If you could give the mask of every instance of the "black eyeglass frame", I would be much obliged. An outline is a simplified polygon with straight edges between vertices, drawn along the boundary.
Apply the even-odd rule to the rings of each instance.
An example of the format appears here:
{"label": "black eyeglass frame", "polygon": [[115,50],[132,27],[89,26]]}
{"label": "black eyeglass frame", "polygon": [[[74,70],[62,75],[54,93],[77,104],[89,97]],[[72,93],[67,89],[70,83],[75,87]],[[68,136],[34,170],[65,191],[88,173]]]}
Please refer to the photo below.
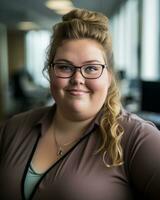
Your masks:
{"label": "black eyeglass frame", "polygon": [[82,72],[82,68],[87,65],[87,64],[81,66],[76,66],[72,64],[69,63],[69,64],[69,65],[73,67],[74,71],[73,71],[72,75],[67,77],[57,76],[54,66],[54,65],[59,64],[68,64],[68,63],[59,63],[61,62],[57,63],[51,63],[50,66],[54,70],[55,74],[56,77],[65,79],[73,77],[77,70],[79,69],[80,72],[82,76],[86,79],[98,79],[102,74],[105,67],[108,68],[108,65],[106,64],[88,64],[89,65],[98,65],[102,66],[102,68],[101,72],[99,76],[95,78],[89,78],[84,76]]}

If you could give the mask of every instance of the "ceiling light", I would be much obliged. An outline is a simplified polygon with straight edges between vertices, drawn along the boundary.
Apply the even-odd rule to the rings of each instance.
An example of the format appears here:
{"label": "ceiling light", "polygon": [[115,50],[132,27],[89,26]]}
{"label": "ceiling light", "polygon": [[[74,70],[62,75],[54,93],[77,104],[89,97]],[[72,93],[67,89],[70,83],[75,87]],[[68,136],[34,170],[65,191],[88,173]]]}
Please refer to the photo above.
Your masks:
{"label": "ceiling light", "polygon": [[73,7],[73,5],[71,1],[67,0],[50,0],[45,3],[45,4],[49,9],[58,10],[63,10],[64,9]]}
{"label": "ceiling light", "polygon": [[67,13],[73,9],[75,7],[71,7],[71,8],[62,9],[56,10],[54,11],[58,14],[63,15]]}
{"label": "ceiling light", "polygon": [[18,24],[18,28],[21,30],[29,30],[38,29],[38,25],[30,21],[22,21],[24,22],[19,22]]}

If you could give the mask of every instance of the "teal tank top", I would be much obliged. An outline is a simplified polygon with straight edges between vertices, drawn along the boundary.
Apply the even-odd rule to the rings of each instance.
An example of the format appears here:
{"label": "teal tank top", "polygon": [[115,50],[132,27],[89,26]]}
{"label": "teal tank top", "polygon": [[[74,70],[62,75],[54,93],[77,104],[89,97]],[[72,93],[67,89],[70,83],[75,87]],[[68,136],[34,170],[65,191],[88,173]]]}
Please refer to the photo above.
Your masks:
{"label": "teal tank top", "polygon": [[43,173],[39,173],[34,170],[31,164],[30,165],[27,172],[24,184],[24,191],[25,199],[28,200],[34,188],[40,179],[42,177]]}

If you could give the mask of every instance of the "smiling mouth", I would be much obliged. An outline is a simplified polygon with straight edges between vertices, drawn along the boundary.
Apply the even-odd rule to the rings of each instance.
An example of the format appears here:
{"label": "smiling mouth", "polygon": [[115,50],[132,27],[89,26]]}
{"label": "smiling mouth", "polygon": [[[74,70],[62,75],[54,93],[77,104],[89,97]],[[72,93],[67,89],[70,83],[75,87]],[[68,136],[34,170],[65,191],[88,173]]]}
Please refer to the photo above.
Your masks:
{"label": "smiling mouth", "polygon": [[77,96],[81,96],[86,94],[90,92],[88,91],[80,90],[76,90],[72,89],[74,90],[67,90],[67,91],[70,95]]}

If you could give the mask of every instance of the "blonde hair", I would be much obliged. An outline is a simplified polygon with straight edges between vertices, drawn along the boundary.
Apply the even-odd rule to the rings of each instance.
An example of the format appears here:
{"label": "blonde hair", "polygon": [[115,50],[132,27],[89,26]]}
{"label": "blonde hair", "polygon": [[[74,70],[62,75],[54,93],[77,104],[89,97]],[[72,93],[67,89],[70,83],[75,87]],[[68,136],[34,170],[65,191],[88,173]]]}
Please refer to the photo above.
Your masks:
{"label": "blonde hair", "polygon": [[[90,11],[85,9],[74,9],[62,17],[63,21],[56,24],[53,28],[53,34],[51,38],[50,46],[48,52],[48,56],[46,64],[44,70],[49,70],[50,65],[53,61],[57,48],[61,45],[64,40],[75,39],[80,39],[87,38],[92,39],[98,42],[103,47],[108,65],[109,65],[109,70],[112,75],[112,81],[110,86],[108,90],[108,95],[107,95],[104,107],[104,113],[101,119],[100,125],[101,131],[101,144],[97,152],[98,153],[103,153],[103,160],[106,166],[108,167],[121,165],[123,162],[123,153],[121,145],[121,139],[123,134],[123,130],[119,124],[119,120],[121,108],[119,90],[116,84],[116,80],[115,76],[113,72],[113,62],[112,43],[110,34],[109,29],[109,22],[107,17],[101,13],[97,12]],[[106,151],[111,161],[110,163],[106,163],[105,159]]]}

